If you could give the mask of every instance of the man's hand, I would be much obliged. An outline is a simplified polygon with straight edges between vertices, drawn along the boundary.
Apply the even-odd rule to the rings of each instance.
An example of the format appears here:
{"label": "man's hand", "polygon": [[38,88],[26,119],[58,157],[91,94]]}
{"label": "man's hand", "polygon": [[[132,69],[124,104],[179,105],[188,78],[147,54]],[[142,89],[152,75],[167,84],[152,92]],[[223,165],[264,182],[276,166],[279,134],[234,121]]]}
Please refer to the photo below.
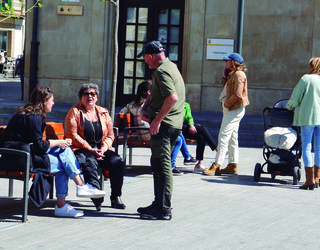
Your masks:
{"label": "man's hand", "polygon": [[150,127],[150,131],[151,135],[156,135],[159,131],[160,126],[161,124],[161,120],[160,122],[155,119],[151,122]]}
{"label": "man's hand", "polygon": [[189,125],[189,132],[192,136],[193,135],[197,133],[197,131],[194,125]]}

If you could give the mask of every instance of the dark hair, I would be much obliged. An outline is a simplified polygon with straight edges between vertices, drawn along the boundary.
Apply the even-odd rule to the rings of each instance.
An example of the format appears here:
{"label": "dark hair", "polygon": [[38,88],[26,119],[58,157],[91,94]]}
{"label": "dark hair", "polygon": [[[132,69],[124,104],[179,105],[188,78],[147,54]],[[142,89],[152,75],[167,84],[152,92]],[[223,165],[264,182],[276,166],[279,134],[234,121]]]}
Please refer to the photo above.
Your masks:
{"label": "dark hair", "polygon": [[97,95],[99,96],[99,88],[97,84],[93,83],[84,83],[86,84],[82,84],[80,89],[78,93],[78,96],[81,101],[81,99],[83,94],[85,90],[90,89],[94,89]]}
{"label": "dark hair", "polygon": [[142,105],[143,101],[142,99],[146,99],[148,97],[148,93],[147,92],[151,90],[152,81],[150,80],[145,80],[138,85],[137,92],[136,96],[134,100],[134,105],[140,107]]}
{"label": "dark hair", "polygon": [[31,95],[30,100],[26,105],[20,107],[15,113],[16,114],[18,113],[31,115],[32,114],[36,114],[40,115],[45,121],[46,117],[46,113],[44,104],[52,95],[53,97],[53,91],[52,89],[48,87],[43,87],[41,86],[34,89]]}

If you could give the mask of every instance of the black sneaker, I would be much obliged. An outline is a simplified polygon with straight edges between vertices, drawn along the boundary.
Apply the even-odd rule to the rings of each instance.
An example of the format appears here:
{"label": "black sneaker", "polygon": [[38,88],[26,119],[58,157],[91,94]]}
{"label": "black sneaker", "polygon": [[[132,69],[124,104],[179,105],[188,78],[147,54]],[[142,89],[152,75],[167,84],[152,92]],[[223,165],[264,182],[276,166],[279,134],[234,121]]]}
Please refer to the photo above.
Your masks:
{"label": "black sneaker", "polygon": [[184,159],[184,165],[192,165],[198,162],[197,161],[195,158],[191,156],[189,159]]}
{"label": "black sneaker", "polygon": [[171,212],[167,214],[163,214],[162,212],[155,208],[150,210],[149,211],[142,214],[140,214],[140,219],[147,220],[170,220],[172,219],[172,215]]}
{"label": "black sneaker", "polygon": [[141,214],[145,213],[155,208],[155,206],[154,201],[152,204],[146,207],[139,207],[137,210],[138,213]]}
{"label": "black sneaker", "polygon": [[175,167],[172,169],[173,176],[174,175],[175,176],[179,176],[183,175],[183,172],[182,172]]}

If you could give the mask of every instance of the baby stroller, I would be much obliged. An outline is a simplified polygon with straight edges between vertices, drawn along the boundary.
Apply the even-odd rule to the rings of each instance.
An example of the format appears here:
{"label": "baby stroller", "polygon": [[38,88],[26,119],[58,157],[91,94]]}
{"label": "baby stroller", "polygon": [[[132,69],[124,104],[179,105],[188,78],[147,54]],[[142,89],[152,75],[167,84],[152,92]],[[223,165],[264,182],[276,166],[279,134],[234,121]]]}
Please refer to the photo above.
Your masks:
{"label": "baby stroller", "polygon": [[265,130],[264,136],[263,155],[266,162],[262,164],[258,163],[255,165],[254,174],[254,180],[259,183],[261,174],[271,174],[271,178],[275,179],[277,175],[284,176],[293,176],[293,185],[297,185],[299,183],[301,176],[301,163],[300,161],[302,152],[301,147],[301,143],[300,128],[292,126],[294,113],[292,111],[285,109],[288,100],[280,100],[272,107],[268,107],[264,108],[263,113],[264,130]]}

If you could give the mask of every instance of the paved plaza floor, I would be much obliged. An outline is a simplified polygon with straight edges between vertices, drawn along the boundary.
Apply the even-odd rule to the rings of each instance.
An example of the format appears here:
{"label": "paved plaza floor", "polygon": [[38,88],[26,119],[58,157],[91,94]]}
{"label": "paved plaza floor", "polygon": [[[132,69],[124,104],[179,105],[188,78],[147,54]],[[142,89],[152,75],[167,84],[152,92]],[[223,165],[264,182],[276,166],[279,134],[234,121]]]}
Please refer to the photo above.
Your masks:
{"label": "paved plaza floor", "polygon": [[[185,173],[181,176],[174,176],[174,189],[172,201],[173,217],[172,221],[148,221],[140,220],[136,211],[137,207],[149,205],[153,198],[153,183],[150,167],[144,166],[149,164],[150,149],[133,149],[134,164],[141,166],[134,169],[128,169],[123,188],[123,197],[128,209],[122,210],[111,209],[109,198],[110,193],[109,180],[105,181],[105,188],[107,195],[101,212],[96,212],[90,201],[86,199],[78,199],[75,195],[75,185],[70,180],[68,201],[77,208],[85,211],[85,217],[76,219],[66,218],[57,218],[53,216],[55,200],[48,200],[43,207],[39,209],[30,204],[29,209],[28,222],[23,224],[19,220],[19,213],[23,207],[20,199],[10,199],[6,198],[7,192],[8,180],[0,179],[0,249],[319,249],[320,221],[319,211],[320,205],[320,189],[313,191],[305,191],[292,184],[292,176],[282,176],[272,180],[270,175],[263,175],[260,182],[254,182],[253,177],[254,166],[258,162],[264,162],[261,148],[240,148],[239,174],[235,176],[206,176],[193,173],[193,166],[183,166],[183,158],[179,155],[177,164]],[[209,166],[216,155],[207,147],[205,153],[204,165]],[[21,182],[15,181],[14,196],[19,197],[22,189]],[[189,149],[195,156],[195,146],[190,144]],[[300,183],[304,181],[304,171]]]}

